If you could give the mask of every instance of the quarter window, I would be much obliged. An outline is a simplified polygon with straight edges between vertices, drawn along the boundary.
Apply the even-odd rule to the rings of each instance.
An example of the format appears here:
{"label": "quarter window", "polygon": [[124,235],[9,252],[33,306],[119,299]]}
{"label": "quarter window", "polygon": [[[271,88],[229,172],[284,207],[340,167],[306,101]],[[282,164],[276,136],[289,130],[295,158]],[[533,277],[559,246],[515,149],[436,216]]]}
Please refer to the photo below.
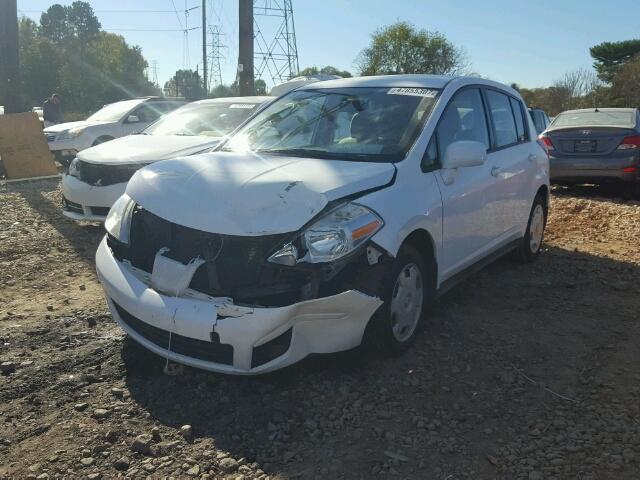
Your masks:
{"label": "quarter window", "polygon": [[447,106],[439,122],[436,133],[438,141],[439,152],[444,153],[449,145],[454,142],[462,140],[471,140],[480,142],[489,148],[489,140],[486,119],[482,99],[479,89],[466,89],[456,94]]}
{"label": "quarter window", "polygon": [[504,147],[518,142],[518,136],[515,122],[510,103],[510,97],[494,90],[487,90],[487,96],[490,114],[492,119],[495,133],[495,147],[498,148]]}

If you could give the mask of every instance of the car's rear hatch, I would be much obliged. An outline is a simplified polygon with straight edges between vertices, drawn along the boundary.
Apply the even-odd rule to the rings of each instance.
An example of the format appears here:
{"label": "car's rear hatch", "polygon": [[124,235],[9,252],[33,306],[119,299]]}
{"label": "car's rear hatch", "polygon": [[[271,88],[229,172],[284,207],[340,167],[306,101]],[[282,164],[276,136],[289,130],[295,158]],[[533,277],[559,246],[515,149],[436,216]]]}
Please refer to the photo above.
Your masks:
{"label": "car's rear hatch", "polygon": [[[613,127],[575,127],[573,128],[563,128],[547,131],[546,136],[551,140],[556,152],[555,156],[601,157],[614,155],[625,138],[632,136],[637,135],[636,131],[632,129]],[[630,153],[622,151],[626,154]]]}

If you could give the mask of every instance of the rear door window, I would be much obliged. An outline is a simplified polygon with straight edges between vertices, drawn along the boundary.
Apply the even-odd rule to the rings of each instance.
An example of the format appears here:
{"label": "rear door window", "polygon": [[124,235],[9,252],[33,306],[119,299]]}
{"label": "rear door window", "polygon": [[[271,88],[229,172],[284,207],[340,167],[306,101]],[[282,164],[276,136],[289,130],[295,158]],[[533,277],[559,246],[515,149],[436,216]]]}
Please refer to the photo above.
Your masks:
{"label": "rear door window", "polygon": [[516,125],[516,129],[518,141],[521,142],[527,140],[525,125],[523,115],[523,110],[521,106],[521,102],[512,97],[509,97]]}
{"label": "rear door window", "polygon": [[502,148],[513,144],[518,143],[518,135],[514,117],[510,102],[510,97],[505,94],[492,90],[486,90],[487,95],[489,110],[492,119],[495,139],[495,148]]}

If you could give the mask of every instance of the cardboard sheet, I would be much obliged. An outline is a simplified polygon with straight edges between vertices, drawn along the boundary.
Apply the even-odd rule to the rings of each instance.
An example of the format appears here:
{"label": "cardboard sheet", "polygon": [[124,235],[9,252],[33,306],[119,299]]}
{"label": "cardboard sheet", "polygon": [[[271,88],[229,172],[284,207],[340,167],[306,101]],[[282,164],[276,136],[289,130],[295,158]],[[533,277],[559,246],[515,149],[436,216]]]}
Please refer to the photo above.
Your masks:
{"label": "cardboard sheet", "polygon": [[8,180],[56,175],[58,171],[42,131],[42,127],[36,113],[30,112],[0,115],[0,155]]}

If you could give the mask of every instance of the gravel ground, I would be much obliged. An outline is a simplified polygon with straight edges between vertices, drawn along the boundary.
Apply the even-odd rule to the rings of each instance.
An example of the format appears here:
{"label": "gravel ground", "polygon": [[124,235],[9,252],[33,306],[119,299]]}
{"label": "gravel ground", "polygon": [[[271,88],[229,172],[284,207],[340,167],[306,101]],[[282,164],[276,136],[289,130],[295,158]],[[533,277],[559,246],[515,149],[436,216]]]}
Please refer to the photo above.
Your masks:
{"label": "gravel ground", "polygon": [[176,377],[162,374],[163,361],[125,338],[109,316],[94,273],[93,254],[102,234],[99,227],[73,224],[60,214],[58,181],[40,181],[0,187],[0,477],[54,478],[62,476],[96,478],[157,476],[250,479],[310,478],[523,479],[636,479],[640,470],[640,329],[637,322],[640,309],[640,202],[624,202],[592,190],[555,190],[544,253],[536,263],[524,266],[502,259],[440,298],[413,349],[402,357],[384,360],[370,358],[358,351],[312,358],[279,373],[249,378],[228,377],[185,368]]}

